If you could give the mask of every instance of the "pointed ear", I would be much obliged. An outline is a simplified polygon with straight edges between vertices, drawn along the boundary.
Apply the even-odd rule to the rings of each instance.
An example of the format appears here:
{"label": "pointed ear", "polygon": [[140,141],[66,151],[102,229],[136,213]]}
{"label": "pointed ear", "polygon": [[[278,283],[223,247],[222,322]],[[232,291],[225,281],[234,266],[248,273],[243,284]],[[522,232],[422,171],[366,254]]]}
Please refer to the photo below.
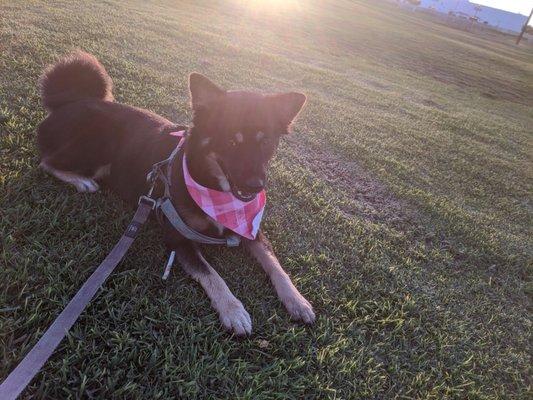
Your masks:
{"label": "pointed ear", "polygon": [[189,86],[191,97],[191,101],[193,109],[204,107],[216,100],[226,92],[208,79],[208,78],[201,74],[194,72],[189,75]]}
{"label": "pointed ear", "polygon": [[272,100],[274,107],[275,111],[280,119],[284,125],[288,127],[302,109],[306,101],[306,97],[303,93],[291,92],[289,93],[278,94],[272,96]]}

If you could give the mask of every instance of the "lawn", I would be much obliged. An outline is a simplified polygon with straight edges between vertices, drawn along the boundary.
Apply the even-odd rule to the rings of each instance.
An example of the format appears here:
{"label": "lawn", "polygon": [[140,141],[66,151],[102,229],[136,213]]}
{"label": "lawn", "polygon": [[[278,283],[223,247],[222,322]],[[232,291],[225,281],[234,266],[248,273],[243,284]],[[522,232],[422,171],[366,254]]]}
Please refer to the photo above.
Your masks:
{"label": "lawn", "polygon": [[152,222],[26,392],[24,398],[61,398],[418,399],[523,399],[531,397],[532,215],[533,47],[525,43],[515,47],[512,37],[497,34],[483,35],[454,30],[422,15],[408,13],[380,1],[341,1],[287,0],[266,8],[266,1],[12,1],[0,0],[0,380],[7,375],[29,350],[119,238],[133,212],[111,193],[81,194],[39,171],[34,129],[45,116],[35,83],[43,67],[77,46],[98,56],[113,77],[116,100],[151,109],[177,122],[189,122],[187,75],[198,70],[227,88],[253,88],[265,91],[305,91],[309,102],[272,164],[265,229],[289,275],[315,308],[318,322],[310,328],[291,322],[259,266],[239,250],[209,249],[206,255],[253,317],[254,333],[241,341],[224,333],[201,288],[176,267],[167,282],[161,280],[165,255],[157,225]]}

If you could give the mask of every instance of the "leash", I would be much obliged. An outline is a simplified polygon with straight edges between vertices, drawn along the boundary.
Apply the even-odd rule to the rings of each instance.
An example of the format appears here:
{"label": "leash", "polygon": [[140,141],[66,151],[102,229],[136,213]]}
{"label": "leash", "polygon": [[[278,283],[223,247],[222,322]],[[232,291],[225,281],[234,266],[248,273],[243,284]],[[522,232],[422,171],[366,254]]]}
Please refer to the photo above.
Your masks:
{"label": "leash", "polygon": [[123,258],[135,239],[141,228],[148,218],[156,203],[151,197],[143,196],[139,199],[139,204],[134,216],[117,244],[93,273],[26,356],[8,376],[0,386],[0,400],[15,400],[31,381],[49,358],[73,325],[99,289]]}

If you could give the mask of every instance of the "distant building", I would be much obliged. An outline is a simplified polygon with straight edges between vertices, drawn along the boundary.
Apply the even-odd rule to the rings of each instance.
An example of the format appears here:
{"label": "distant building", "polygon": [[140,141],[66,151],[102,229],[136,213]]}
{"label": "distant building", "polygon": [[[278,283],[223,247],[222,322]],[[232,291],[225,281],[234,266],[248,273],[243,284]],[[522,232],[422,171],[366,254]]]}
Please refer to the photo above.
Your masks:
{"label": "distant building", "polygon": [[420,0],[420,4],[418,7],[429,9],[446,14],[459,16],[477,21],[484,24],[505,32],[519,33],[526,22],[528,17],[523,15],[502,10],[474,3],[467,0]]}

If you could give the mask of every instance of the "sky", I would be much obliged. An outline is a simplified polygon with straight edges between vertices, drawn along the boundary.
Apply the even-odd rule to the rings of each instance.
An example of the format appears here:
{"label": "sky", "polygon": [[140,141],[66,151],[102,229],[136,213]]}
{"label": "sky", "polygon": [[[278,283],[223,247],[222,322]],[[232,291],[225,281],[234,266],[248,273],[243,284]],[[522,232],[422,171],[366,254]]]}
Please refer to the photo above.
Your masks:
{"label": "sky", "polygon": [[492,7],[514,12],[529,16],[530,11],[533,7],[533,0],[470,0],[471,2]]}

